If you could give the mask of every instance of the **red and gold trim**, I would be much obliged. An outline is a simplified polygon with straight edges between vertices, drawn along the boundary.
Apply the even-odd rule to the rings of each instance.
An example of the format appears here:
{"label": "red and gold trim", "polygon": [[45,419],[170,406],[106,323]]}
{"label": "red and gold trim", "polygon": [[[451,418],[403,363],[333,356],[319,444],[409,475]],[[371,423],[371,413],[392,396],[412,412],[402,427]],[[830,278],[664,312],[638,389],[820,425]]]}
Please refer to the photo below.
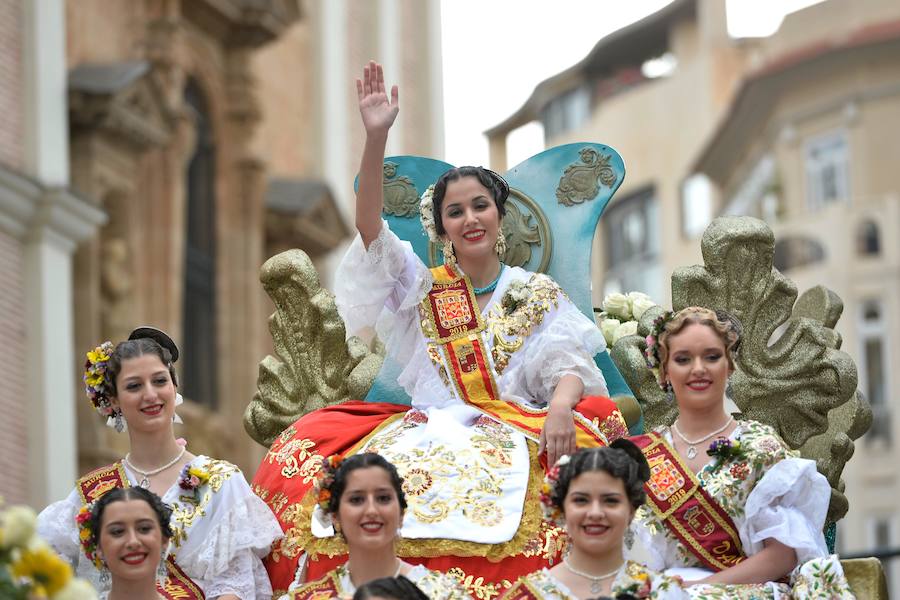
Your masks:
{"label": "red and gold trim", "polygon": [[[431,269],[434,285],[423,301],[423,308],[430,330],[425,332],[430,341],[440,347],[452,381],[461,399],[489,415],[515,428],[531,439],[538,440],[549,410],[528,407],[501,400],[481,334],[485,327],[470,282],[466,276],[458,274],[451,265]],[[599,422],[607,423],[610,418],[617,419],[626,431],[624,419],[611,399],[603,397],[585,397],[575,408],[576,444],[580,447],[593,447],[607,445],[608,440],[599,427]]]}
{"label": "red and gold trim", "polygon": [[730,516],[702,487],[695,474],[688,468],[660,434],[654,432],[629,438],[641,449],[648,461],[651,471],[651,478],[645,485],[649,505],[655,514],[678,540],[705,566],[716,571],[727,569],[746,559],[736,527]]}
{"label": "red and gold trim", "polygon": [[342,597],[336,570],[333,570],[324,577],[307,584],[290,592],[289,596],[290,600],[329,600]]}
{"label": "red and gold trim", "polygon": [[[115,488],[126,488],[131,486],[121,462],[117,462],[92,471],[78,480],[76,485],[83,503],[88,504],[96,501],[106,493]],[[163,585],[157,580],[157,592],[167,600],[202,600],[206,597],[203,592],[184,572],[175,562],[171,555],[166,559],[167,577]]]}

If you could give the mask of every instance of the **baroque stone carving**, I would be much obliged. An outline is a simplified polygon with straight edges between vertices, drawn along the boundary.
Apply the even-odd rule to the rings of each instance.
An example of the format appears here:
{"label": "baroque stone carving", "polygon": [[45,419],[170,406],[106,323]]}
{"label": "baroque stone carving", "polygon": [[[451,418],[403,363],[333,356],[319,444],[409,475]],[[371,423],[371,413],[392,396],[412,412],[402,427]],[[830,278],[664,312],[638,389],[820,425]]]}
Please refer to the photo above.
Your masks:
{"label": "baroque stone carving", "polygon": [[384,212],[399,217],[407,217],[419,214],[420,199],[413,181],[408,176],[402,175],[397,177],[397,163],[385,162],[383,166],[383,196]]}
{"label": "baroque stone carving", "polygon": [[570,206],[594,199],[599,194],[599,183],[611,188],[615,183],[616,177],[613,167],[609,164],[611,159],[610,155],[601,155],[595,148],[587,147],[579,151],[581,163],[573,163],[566,168],[563,175],[560,179],[556,192],[559,204]]}
{"label": "baroque stone carving", "polygon": [[[853,440],[859,438],[871,425],[871,408],[857,389],[857,371],[852,359],[840,350],[841,336],[833,329],[844,307],[838,295],[823,287],[812,288],[797,299],[796,285],[773,268],[774,236],[770,228],[760,220],[748,217],[719,217],[707,229],[700,243],[705,265],[677,269],[672,277],[673,309],[696,305],[728,310],[740,320],[745,331],[733,378],[734,401],[745,417],[772,425],[787,444],[814,461],[833,486],[828,518],[831,523],[845,515],[848,506],[840,477],[844,464],[853,454]],[[622,338],[610,353],[644,407],[645,425],[650,428],[675,421],[676,408],[667,402],[642,354],[651,324],[662,309],[657,307],[646,312],[640,320],[639,335]]]}
{"label": "baroque stone carving", "polygon": [[501,258],[504,263],[511,266],[523,266],[530,261],[532,254],[532,245],[540,245],[541,239],[537,224],[535,224],[533,215],[523,213],[516,202],[507,202],[506,207],[506,213],[502,221],[502,229],[507,242],[507,249]]}
{"label": "baroque stone carving", "polygon": [[264,288],[276,307],[276,311],[268,320],[276,354],[267,356],[260,362],[256,393],[244,413],[244,426],[249,435],[257,442],[268,448],[279,433],[303,414],[352,398],[364,398],[383,362],[383,356],[373,352],[357,337],[345,341],[345,328],[336,308],[333,295],[321,286],[314,266],[306,254],[299,250],[290,250],[271,258],[262,266],[260,278]]}

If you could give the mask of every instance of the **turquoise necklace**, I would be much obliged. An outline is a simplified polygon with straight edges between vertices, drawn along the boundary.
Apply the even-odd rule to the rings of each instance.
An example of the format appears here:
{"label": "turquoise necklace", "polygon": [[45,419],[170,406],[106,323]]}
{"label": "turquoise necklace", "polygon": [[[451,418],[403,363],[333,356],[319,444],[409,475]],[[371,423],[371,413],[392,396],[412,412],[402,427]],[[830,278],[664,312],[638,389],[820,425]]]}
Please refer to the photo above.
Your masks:
{"label": "turquoise necklace", "polygon": [[496,288],[498,284],[503,272],[505,268],[505,263],[504,265],[501,261],[500,265],[500,269],[496,278],[486,286],[481,288],[473,286],[473,290],[475,295],[481,295],[493,292]]}

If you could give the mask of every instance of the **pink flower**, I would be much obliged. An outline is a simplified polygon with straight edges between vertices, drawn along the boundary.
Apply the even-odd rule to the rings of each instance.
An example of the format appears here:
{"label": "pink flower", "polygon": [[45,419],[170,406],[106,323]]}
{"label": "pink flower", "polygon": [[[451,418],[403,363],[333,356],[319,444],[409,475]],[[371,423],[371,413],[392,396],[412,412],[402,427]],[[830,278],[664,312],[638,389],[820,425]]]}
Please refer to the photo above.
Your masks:
{"label": "pink flower", "polygon": [[200,483],[200,479],[195,475],[191,475],[190,478],[190,487],[195,488],[199,487]]}

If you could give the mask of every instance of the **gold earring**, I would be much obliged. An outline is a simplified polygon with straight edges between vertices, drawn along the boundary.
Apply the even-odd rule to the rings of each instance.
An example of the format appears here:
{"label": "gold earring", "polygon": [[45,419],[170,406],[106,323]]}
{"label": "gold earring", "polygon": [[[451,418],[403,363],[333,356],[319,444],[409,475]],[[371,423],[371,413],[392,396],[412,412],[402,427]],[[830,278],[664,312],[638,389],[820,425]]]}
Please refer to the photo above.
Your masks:
{"label": "gold earring", "polygon": [[507,250],[507,244],[504,232],[503,231],[501,226],[498,230],[498,235],[495,244],[495,251],[500,258],[502,259]]}
{"label": "gold earring", "polygon": [[457,261],[452,243],[449,238],[444,238],[443,243],[442,251],[444,258],[444,264],[456,264]]}

